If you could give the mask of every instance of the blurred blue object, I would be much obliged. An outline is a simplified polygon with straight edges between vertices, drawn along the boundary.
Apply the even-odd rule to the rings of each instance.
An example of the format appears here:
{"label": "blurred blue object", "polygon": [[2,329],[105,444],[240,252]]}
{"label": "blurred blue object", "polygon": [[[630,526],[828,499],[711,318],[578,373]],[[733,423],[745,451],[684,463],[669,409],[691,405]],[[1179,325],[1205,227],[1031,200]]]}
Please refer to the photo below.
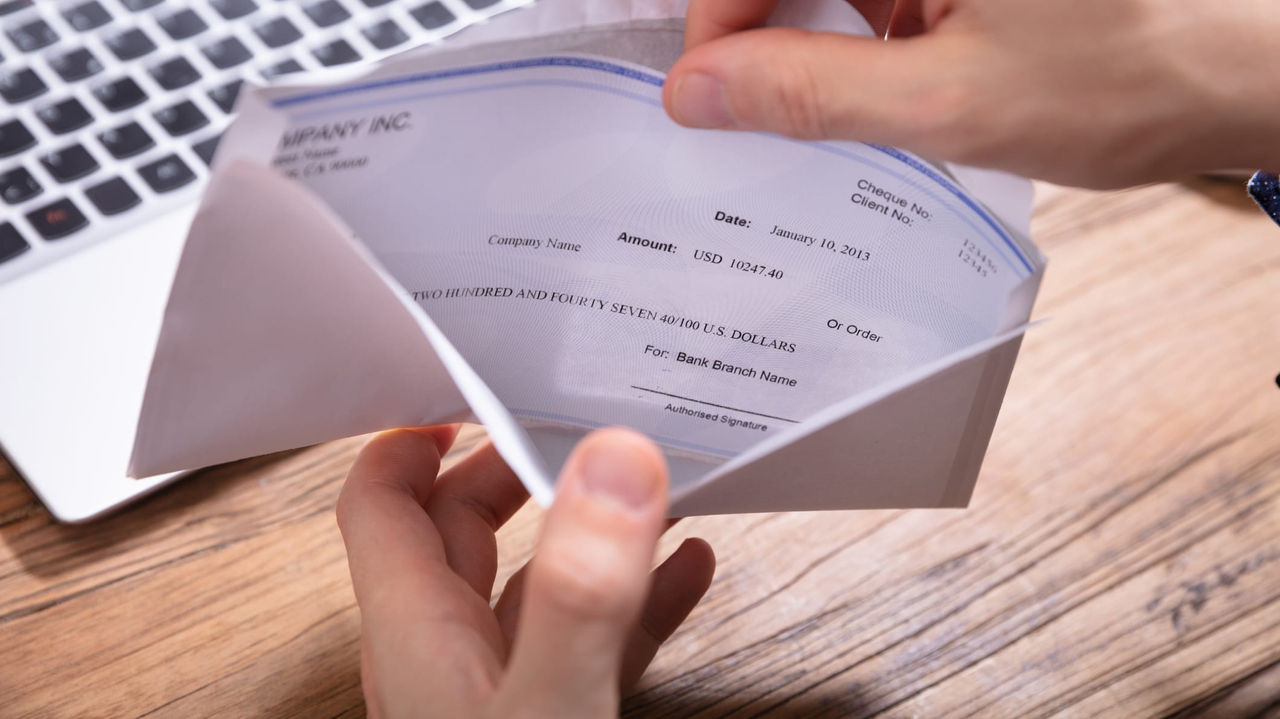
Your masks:
{"label": "blurred blue object", "polygon": [[1276,173],[1259,171],[1251,179],[1248,186],[1250,194],[1258,204],[1276,223],[1280,225],[1280,178]]}

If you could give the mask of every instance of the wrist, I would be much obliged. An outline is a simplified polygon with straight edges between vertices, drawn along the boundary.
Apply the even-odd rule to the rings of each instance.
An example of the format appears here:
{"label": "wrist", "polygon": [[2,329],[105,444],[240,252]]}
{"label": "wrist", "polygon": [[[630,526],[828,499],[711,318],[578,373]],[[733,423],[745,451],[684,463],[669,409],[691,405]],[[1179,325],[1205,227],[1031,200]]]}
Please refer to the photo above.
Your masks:
{"label": "wrist", "polygon": [[[1246,0],[1224,4],[1182,3],[1172,9],[1163,3],[1164,23],[1185,27],[1161,45],[1183,93],[1183,122],[1173,123],[1179,135],[1175,152],[1193,165],[1182,169],[1195,172],[1229,169],[1280,169],[1280,20],[1270,3]],[[1182,15],[1176,22],[1167,19],[1172,12]]]}

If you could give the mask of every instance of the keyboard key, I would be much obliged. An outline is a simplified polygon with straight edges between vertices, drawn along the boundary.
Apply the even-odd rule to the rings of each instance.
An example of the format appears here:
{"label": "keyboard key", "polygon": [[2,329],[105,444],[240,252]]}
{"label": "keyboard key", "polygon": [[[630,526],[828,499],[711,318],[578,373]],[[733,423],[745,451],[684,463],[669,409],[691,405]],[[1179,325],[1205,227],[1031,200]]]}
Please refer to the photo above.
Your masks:
{"label": "keyboard key", "polygon": [[155,50],[157,46],[143,31],[137,28],[132,28],[105,39],[105,43],[115,56],[122,61],[132,60],[143,56]]}
{"label": "keyboard key", "polygon": [[134,12],[140,12],[148,9],[160,4],[164,0],[122,0],[122,4],[128,9]]}
{"label": "keyboard key", "polygon": [[63,199],[28,213],[26,217],[31,224],[42,237],[47,240],[55,240],[60,239],[77,231],[87,225],[87,219],[71,200]]}
{"label": "keyboard key", "polygon": [[257,10],[258,6],[254,0],[211,0],[210,3],[214,8],[224,19],[231,20],[237,19],[248,15]]}
{"label": "keyboard key", "polygon": [[29,7],[33,4],[32,0],[9,0],[4,2],[0,2],[0,17],[14,13]]}
{"label": "keyboard key", "polygon": [[296,41],[302,37],[301,32],[289,21],[281,16],[255,27],[255,32],[265,45],[271,48],[278,48]]}
{"label": "keyboard key", "polygon": [[219,142],[222,135],[217,135],[197,143],[191,147],[206,165],[211,165]]}
{"label": "keyboard key", "polygon": [[41,159],[41,163],[55,180],[61,183],[70,182],[90,174],[98,169],[99,165],[90,153],[80,144],[75,144],[61,150],[50,153]]}
{"label": "keyboard key", "polygon": [[140,86],[130,77],[125,77],[98,87],[93,90],[93,94],[98,101],[111,112],[118,112],[135,106],[145,101],[147,96]]}
{"label": "keyboard key", "polygon": [[0,74],[0,94],[8,103],[17,103],[33,98],[47,91],[47,86],[29,67],[20,70],[7,72]]}
{"label": "keyboard key", "polygon": [[103,67],[96,57],[86,48],[80,48],[49,58],[49,64],[65,81],[72,82],[92,76],[102,71]]}
{"label": "keyboard key", "polygon": [[230,114],[233,110],[236,99],[244,82],[236,80],[209,90],[208,95],[211,100],[225,113]]}
{"label": "keyboard key", "polygon": [[14,205],[24,202],[40,194],[44,190],[36,179],[24,167],[17,167],[0,175],[0,196],[7,204]]}
{"label": "keyboard key", "polygon": [[287,59],[263,70],[262,73],[268,80],[279,76],[301,72],[305,69],[296,59]]}
{"label": "keyboard key", "polygon": [[495,4],[500,0],[464,0],[468,6],[475,10],[479,10]]}
{"label": "keyboard key", "polygon": [[380,7],[387,4],[393,0],[362,0],[363,4],[367,7],[371,8],[375,8]]}
{"label": "keyboard key", "polygon": [[0,225],[0,263],[20,255],[29,249],[29,245],[14,226],[7,222]]}
{"label": "keyboard key", "polygon": [[161,126],[172,136],[185,135],[209,124],[208,118],[197,108],[195,104],[188,100],[163,109],[155,113],[154,117]]}
{"label": "keyboard key", "polygon": [[50,131],[56,134],[64,134],[88,125],[92,122],[92,117],[80,102],[72,97],[57,103],[46,106],[37,111],[37,115]]}
{"label": "keyboard key", "polygon": [[209,26],[201,17],[192,10],[187,8],[161,18],[158,21],[163,30],[174,40],[184,40],[195,36],[207,30]]}
{"label": "keyboard key", "polygon": [[329,27],[350,18],[351,14],[336,0],[320,0],[304,7],[304,12],[318,27]]}
{"label": "keyboard key", "polygon": [[228,69],[251,59],[252,53],[240,40],[233,36],[213,43],[202,48],[203,53],[214,66],[219,69]]}
{"label": "keyboard key", "polygon": [[362,30],[364,36],[376,49],[385,50],[397,46],[407,41],[410,37],[392,20],[388,19]]}
{"label": "keyboard key", "polygon": [[150,74],[161,87],[167,90],[173,90],[194,83],[200,79],[200,74],[192,64],[184,57],[178,56],[150,68]]}
{"label": "keyboard key", "polygon": [[334,66],[354,62],[360,59],[359,53],[345,40],[339,39],[313,50],[313,54],[324,66]]}
{"label": "keyboard key", "polygon": [[9,29],[7,34],[20,51],[26,53],[34,52],[57,42],[60,36],[42,19],[37,19],[23,25]]}
{"label": "keyboard key", "polygon": [[85,194],[102,215],[109,216],[124,212],[140,204],[141,198],[129,185],[123,178],[117,177],[85,189]]}
{"label": "keyboard key", "polygon": [[6,157],[28,149],[36,144],[35,138],[32,134],[20,120],[15,119],[0,125],[0,157]]}
{"label": "keyboard key", "polygon": [[99,165],[90,153],[80,144],[75,144],[48,154],[41,158],[41,163],[54,179],[61,183],[70,182],[90,174],[98,169]]}
{"label": "keyboard key", "polygon": [[155,143],[148,133],[136,122],[130,122],[119,127],[100,134],[98,138],[103,147],[115,158],[122,159],[136,155],[153,147]]}
{"label": "keyboard key", "polygon": [[169,192],[189,183],[196,178],[190,168],[175,155],[169,155],[159,160],[138,168],[139,173],[150,187],[157,193]]}
{"label": "keyboard key", "polygon": [[431,30],[450,24],[455,18],[454,14],[439,1],[425,4],[409,12],[425,29]]}
{"label": "keyboard key", "polygon": [[112,18],[108,11],[96,0],[91,0],[70,8],[64,12],[64,17],[71,26],[78,31],[83,32],[98,28],[110,22]]}

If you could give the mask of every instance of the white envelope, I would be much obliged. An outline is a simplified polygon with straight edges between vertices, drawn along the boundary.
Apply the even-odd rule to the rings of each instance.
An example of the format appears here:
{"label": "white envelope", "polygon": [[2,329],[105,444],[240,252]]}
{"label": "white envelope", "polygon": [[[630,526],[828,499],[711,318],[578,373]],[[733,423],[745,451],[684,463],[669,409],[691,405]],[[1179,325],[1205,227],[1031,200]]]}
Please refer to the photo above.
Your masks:
{"label": "white envelope", "polygon": [[[805,144],[773,137],[687,131],[673,126],[655,103],[659,73],[679,52],[679,4],[601,3],[587,28],[564,32],[579,5],[544,1],[505,31],[499,20],[482,30],[501,41],[410,57],[331,87],[277,88],[249,93],[226,137],[174,282],[140,419],[131,468],[135,477],[216,463],[382,429],[477,419],[538,502],[550,502],[558,470],[575,441],[596,425],[630,423],[660,440],[672,469],[672,515],[819,509],[964,506],[970,497],[1043,272],[1044,260],[1025,236],[1030,194],[1024,183],[990,173],[932,166],[906,153],[845,143]],[[865,31],[865,24],[842,3],[793,4],[791,21]],[[635,175],[610,182],[623,160]],[[751,208],[739,218],[714,204]]]}

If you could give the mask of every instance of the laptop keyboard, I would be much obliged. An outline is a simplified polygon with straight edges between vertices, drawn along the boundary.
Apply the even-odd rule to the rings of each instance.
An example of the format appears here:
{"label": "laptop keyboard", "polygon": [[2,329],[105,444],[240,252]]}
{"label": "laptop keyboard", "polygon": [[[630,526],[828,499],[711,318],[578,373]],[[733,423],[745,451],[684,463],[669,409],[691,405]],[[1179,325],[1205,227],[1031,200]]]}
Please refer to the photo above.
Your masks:
{"label": "laptop keyboard", "polygon": [[528,0],[0,0],[0,282],[124,231],[146,219],[196,201],[243,82],[263,83],[291,74],[370,61],[441,38],[472,23]]}

